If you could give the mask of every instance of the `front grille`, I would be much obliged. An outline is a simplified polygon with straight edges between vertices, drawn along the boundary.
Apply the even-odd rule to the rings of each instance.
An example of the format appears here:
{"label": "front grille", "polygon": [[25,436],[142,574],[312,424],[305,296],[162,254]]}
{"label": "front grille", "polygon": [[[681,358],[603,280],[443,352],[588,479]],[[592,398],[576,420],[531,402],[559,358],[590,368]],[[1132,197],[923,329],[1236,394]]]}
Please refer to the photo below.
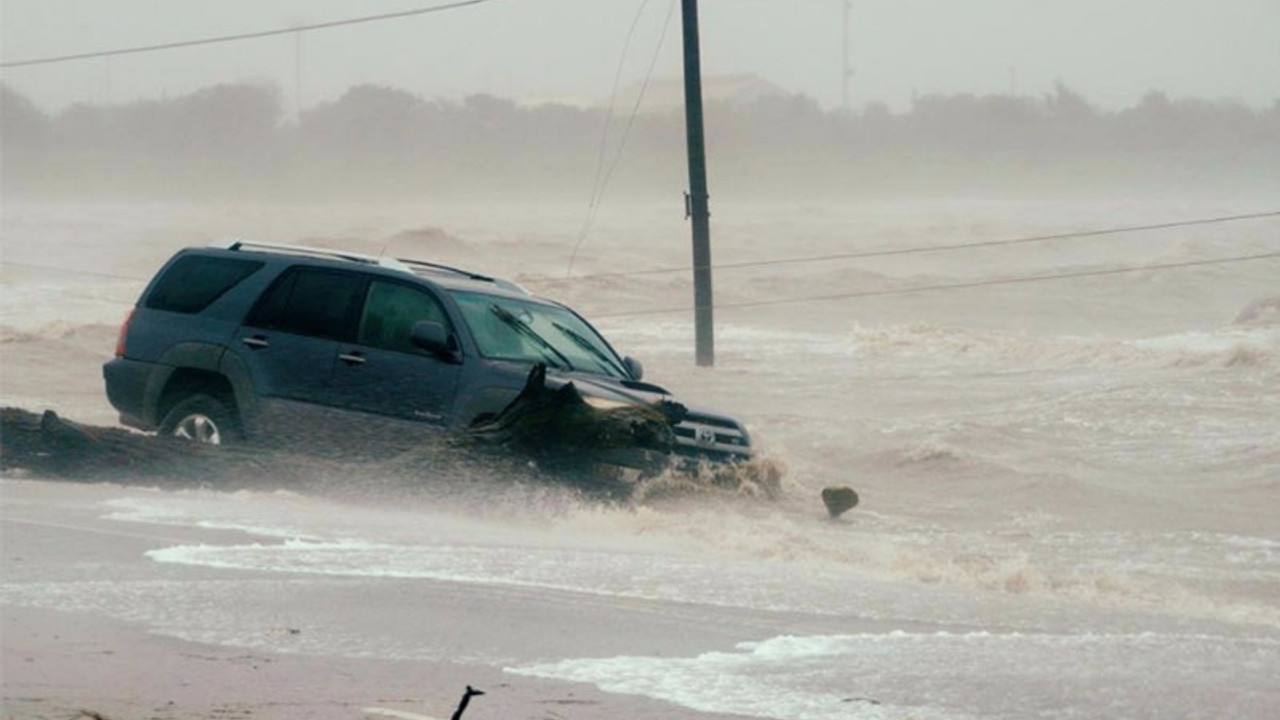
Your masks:
{"label": "front grille", "polygon": [[733,421],[716,417],[710,417],[691,413],[674,428],[678,445],[677,452],[683,455],[689,455],[721,460],[743,459],[751,455],[750,438],[744,429]]}

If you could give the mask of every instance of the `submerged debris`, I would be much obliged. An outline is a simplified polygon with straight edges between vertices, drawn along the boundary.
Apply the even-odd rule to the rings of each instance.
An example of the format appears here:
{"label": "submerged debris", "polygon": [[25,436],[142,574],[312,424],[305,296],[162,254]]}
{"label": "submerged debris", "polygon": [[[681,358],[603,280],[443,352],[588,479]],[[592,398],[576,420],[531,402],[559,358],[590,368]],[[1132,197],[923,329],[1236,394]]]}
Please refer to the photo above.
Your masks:
{"label": "submerged debris", "polygon": [[853,489],[846,486],[834,486],[822,489],[821,497],[831,519],[835,519],[844,513],[858,505],[859,497]]}
{"label": "submerged debris", "polygon": [[460,433],[451,433],[426,427],[412,432],[366,432],[349,439],[350,449],[325,439],[293,437],[273,444],[206,445],[172,437],[75,423],[47,410],[40,414],[13,407],[3,408],[0,432],[0,469],[59,479],[191,486],[210,485],[225,489],[271,486],[282,489],[322,486],[326,478],[349,485],[352,477],[393,478],[403,486],[466,483],[482,477],[540,482],[572,488],[591,498],[613,501],[643,501],[649,498],[729,489],[772,498],[778,493],[782,473],[780,464],[756,461],[731,465],[694,465],[671,454],[677,444],[671,427],[683,416],[683,406],[673,403],[600,409],[587,404],[571,383],[554,389],[546,385],[544,366],[537,366],[519,396],[499,414]]}
{"label": "submerged debris", "polygon": [[0,471],[24,470],[41,476],[77,480],[125,481],[132,477],[147,478],[175,475],[187,478],[194,484],[236,474],[250,473],[260,466],[262,458],[248,448],[209,446],[165,436],[149,436],[123,429],[85,425],[64,420],[51,410],[35,413],[19,408],[6,407],[0,410]]}
{"label": "submerged debris", "polygon": [[546,366],[539,364],[532,369],[521,393],[495,417],[469,427],[464,438],[469,443],[498,447],[556,465],[570,465],[611,461],[648,470],[659,470],[677,445],[673,427],[687,413],[682,405],[667,401],[652,405],[630,405],[602,410],[589,405],[571,382],[553,390],[546,383]]}
{"label": "submerged debris", "polygon": [[472,697],[485,695],[484,691],[476,689],[469,685],[467,685],[459,704],[450,720],[460,720],[468,706]]}

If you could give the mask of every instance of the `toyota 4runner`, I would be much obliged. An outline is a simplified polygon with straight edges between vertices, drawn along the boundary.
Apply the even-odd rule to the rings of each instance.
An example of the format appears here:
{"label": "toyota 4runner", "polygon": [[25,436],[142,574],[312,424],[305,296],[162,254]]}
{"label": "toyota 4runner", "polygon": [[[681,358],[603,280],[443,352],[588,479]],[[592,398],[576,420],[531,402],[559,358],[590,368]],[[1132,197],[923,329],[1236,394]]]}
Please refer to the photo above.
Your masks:
{"label": "toyota 4runner", "polygon": [[[602,409],[670,400],[667,390],[641,381],[641,363],[618,354],[586,320],[565,305],[535,296],[513,282],[422,261],[373,257],[336,251],[238,240],[179,252],[160,269],[121,328],[114,358],[103,366],[107,396],[126,426],[215,444],[299,433],[311,420],[360,422],[391,419],[456,430],[495,416],[520,393],[534,364],[545,364],[548,385],[572,384],[589,404]],[[742,425],[727,415],[690,408],[674,427],[678,455],[688,459],[731,462],[751,456],[750,440]]]}

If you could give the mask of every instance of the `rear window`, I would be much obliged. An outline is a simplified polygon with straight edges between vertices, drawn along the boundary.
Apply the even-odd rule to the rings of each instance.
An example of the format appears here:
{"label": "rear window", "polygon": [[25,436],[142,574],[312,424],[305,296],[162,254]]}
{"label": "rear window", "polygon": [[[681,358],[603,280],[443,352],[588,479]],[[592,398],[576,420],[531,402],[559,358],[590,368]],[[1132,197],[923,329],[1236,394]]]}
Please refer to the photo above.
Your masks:
{"label": "rear window", "polygon": [[146,300],[145,306],[150,309],[186,313],[195,313],[201,311],[238,283],[263,266],[264,262],[242,259],[206,257],[191,255],[177,260],[168,268]]}

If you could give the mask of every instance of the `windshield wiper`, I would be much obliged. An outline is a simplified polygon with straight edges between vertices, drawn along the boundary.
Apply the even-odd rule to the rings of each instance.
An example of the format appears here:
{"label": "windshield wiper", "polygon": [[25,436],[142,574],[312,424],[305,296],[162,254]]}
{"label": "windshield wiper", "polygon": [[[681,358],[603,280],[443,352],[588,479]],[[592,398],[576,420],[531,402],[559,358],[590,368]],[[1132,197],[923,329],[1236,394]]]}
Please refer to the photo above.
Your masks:
{"label": "windshield wiper", "polygon": [[[490,311],[506,324],[518,332],[534,341],[544,352],[544,356],[550,360],[554,359],[557,366],[563,369],[573,371],[574,367],[567,357],[551,343],[538,333],[526,323],[518,318],[508,310],[495,303],[490,303]],[[549,351],[549,355],[544,351]]]}
{"label": "windshield wiper", "polygon": [[609,368],[618,372],[620,377],[626,378],[631,375],[626,369],[588,339],[576,331],[558,322],[552,321],[553,326],[577,345],[591,354]]}

